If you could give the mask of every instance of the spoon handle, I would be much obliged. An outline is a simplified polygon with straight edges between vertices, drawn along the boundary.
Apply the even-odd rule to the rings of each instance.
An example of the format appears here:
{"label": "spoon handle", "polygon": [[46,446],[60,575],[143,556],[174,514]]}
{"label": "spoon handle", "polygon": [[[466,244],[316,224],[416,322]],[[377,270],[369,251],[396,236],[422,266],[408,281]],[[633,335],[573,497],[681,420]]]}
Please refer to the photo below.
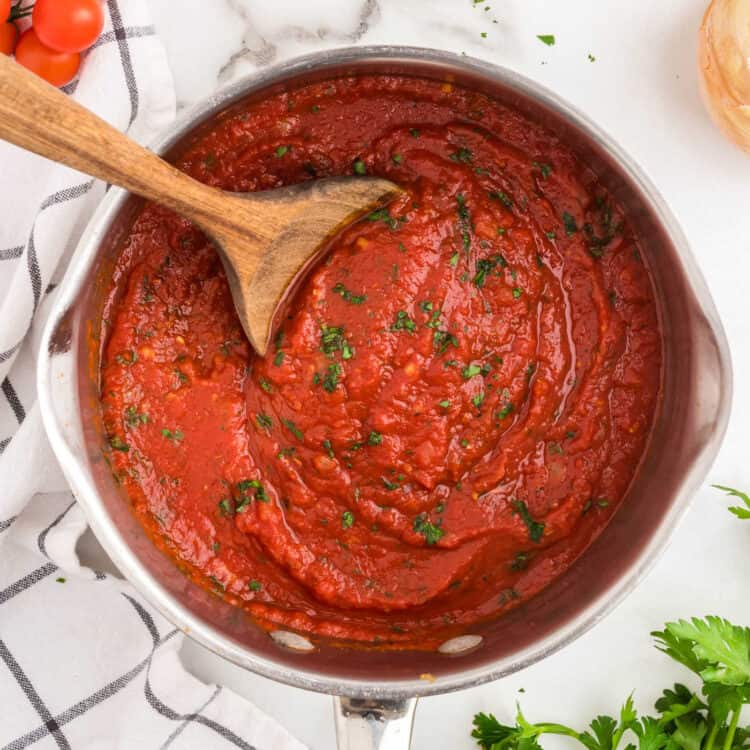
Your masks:
{"label": "spoon handle", "polygon": [[135,142],[83,107],[5,55],[0,54],[0,137],[20,147],[121,187],[176,211],[204,227],[215,226],[215,217],[222,213],[222,192],[192,179]]}

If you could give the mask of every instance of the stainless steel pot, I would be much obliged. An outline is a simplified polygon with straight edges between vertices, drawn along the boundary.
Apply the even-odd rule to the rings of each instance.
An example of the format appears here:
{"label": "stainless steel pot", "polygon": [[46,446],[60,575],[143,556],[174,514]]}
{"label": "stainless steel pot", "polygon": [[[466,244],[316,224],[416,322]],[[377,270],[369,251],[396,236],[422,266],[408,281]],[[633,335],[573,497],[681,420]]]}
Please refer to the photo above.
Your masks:
{"label": "stainless steel pot", "polygon": [[99,341],[90,337],[98,328],[115,255],[142,202],[123,190],[111,189],[81,239],[44,334],[38,369],[38,391],[46,429],[59,461],[101,544],[133,585],[176,626],[214,652],[254,672],[294,686],[334,694],[340,748],[408,748],[416,697],[469,687],[513,673],[565,646],[600,620],[635,587],[665,545],[716,454],[726,426],[731,398],[731,371],[727,342],[714,305],[675,219],[650,181],[625,153],[591,121],[549,91],[511,71],[462,56],[425,49],[394,47],[365,47],[322,52],[267,69],[229,87],[183,116],[153,146],[157,152],[174,157],[206,126],[233,104],[330,77],[371,72],[392,72],[451,81],[483,91],[519,109],[558,132],[580,152],[627,211],[641,237],[654,280],[664,338],[664,377],[662,397],[649,447],[627,498],[604,532],[570,570],[537,597],[500,619],[471,628],[470,638],[454,640],[435,652],[384,653],[344,650],[277,633],[274,638],[252,625],[240,611],[188,581],[151,543],[133,517],[102,456],[103,434],[98,395]]}

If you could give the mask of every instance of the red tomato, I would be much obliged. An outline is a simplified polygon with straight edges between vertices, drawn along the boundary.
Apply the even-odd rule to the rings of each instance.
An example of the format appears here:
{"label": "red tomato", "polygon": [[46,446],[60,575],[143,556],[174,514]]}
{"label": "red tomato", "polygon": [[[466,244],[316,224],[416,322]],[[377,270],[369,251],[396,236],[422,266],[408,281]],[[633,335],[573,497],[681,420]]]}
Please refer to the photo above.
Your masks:
{"label": "red tomato", "polygon": [[7,55],[11,55],[13,53],[18,37],[18,31],[14,23],[9,22],[0,23],[0,53]]}
{"label": "red tomato", "polygon": [[51,49],[70,53],[83,51],[92,45],[100,35],[104,24],[104,13],[101,0],[37,0],[33,10],[32,19],[33,26],[40,40]]}
{"label": "red tomato", "polygon": [[0,0],[0,22],[4,22],[8,20],[11,10],[11,0]]}
{"label": "red tomato", "polygon": [[80,65],[80,54],[55,51],[44,45],[39,39],[34,29],[30,28],[22,34],[15,48],[16,61],[53,85],[59,87],[65,85],[75,77]]}

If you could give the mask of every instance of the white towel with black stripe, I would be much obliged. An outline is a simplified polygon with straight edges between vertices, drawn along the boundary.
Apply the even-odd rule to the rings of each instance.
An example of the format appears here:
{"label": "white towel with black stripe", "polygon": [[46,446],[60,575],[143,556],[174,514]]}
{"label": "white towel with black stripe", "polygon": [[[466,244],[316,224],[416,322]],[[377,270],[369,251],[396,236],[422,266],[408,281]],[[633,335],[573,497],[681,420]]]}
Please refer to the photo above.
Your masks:
{"label": "white towel with black stripe", "polygon": [[[80,750],[107,748],[256,748],[260,750],[297,750],[303,747],[271,718],[226,689],[202,683],[184,670],[178,655],[183,635],[150,608],[127,583],[114,575],[82,567],[76,553],[77,542],[86,529],[86,520],[67,488],[43,432],[35,392],[35,361],[40,333],[76,242],[105,190],[103,183],[0,142],[0,747],[15,750],[57,748]],[[87,56],[79,79],[67,87],[66,93],[136,139],[146,143],[175,116],[175,97],[166,55],[150,23],[145,0],[108,0],[105,32]]]}

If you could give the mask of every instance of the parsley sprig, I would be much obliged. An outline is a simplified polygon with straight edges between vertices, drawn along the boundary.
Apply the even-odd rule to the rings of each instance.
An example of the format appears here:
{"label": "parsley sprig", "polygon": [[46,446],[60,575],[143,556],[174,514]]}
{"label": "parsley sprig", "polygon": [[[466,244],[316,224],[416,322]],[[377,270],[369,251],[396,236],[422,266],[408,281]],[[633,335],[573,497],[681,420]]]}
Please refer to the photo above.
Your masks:
{"label": "parsley sprig", "polygon": [[738,506],[730,506],[729,511],[740,519],[750,519],[750,496],[747,494],[731,487],[720,485],[711,485],[715,488],[724,492],[730,496],[739,498],[743,502],[746,507]]}
{"label": "parsley sprig", "polygon": [[617,718],[605,715],[597,716],[582,733],[561,723],[530,723],[519,708],[513,725],[504,725],[491,714],[478,713],[474,716],[472,736],[483,750],[542,750],[540,740],[543,735],[561,735],[575,739],[588,750],[668,750],[746,750],[750,744],[750,727],[739,727],[739,718],[743,706],[750,704],[750,628],[737,626],[715,615],[667,623],[662,631],[652,632],[657,648],[699,676],[703,684],[699,695],[680,683],[665,689],[655,705],[656,715],[639,715],[630,696],[624,703]]}

